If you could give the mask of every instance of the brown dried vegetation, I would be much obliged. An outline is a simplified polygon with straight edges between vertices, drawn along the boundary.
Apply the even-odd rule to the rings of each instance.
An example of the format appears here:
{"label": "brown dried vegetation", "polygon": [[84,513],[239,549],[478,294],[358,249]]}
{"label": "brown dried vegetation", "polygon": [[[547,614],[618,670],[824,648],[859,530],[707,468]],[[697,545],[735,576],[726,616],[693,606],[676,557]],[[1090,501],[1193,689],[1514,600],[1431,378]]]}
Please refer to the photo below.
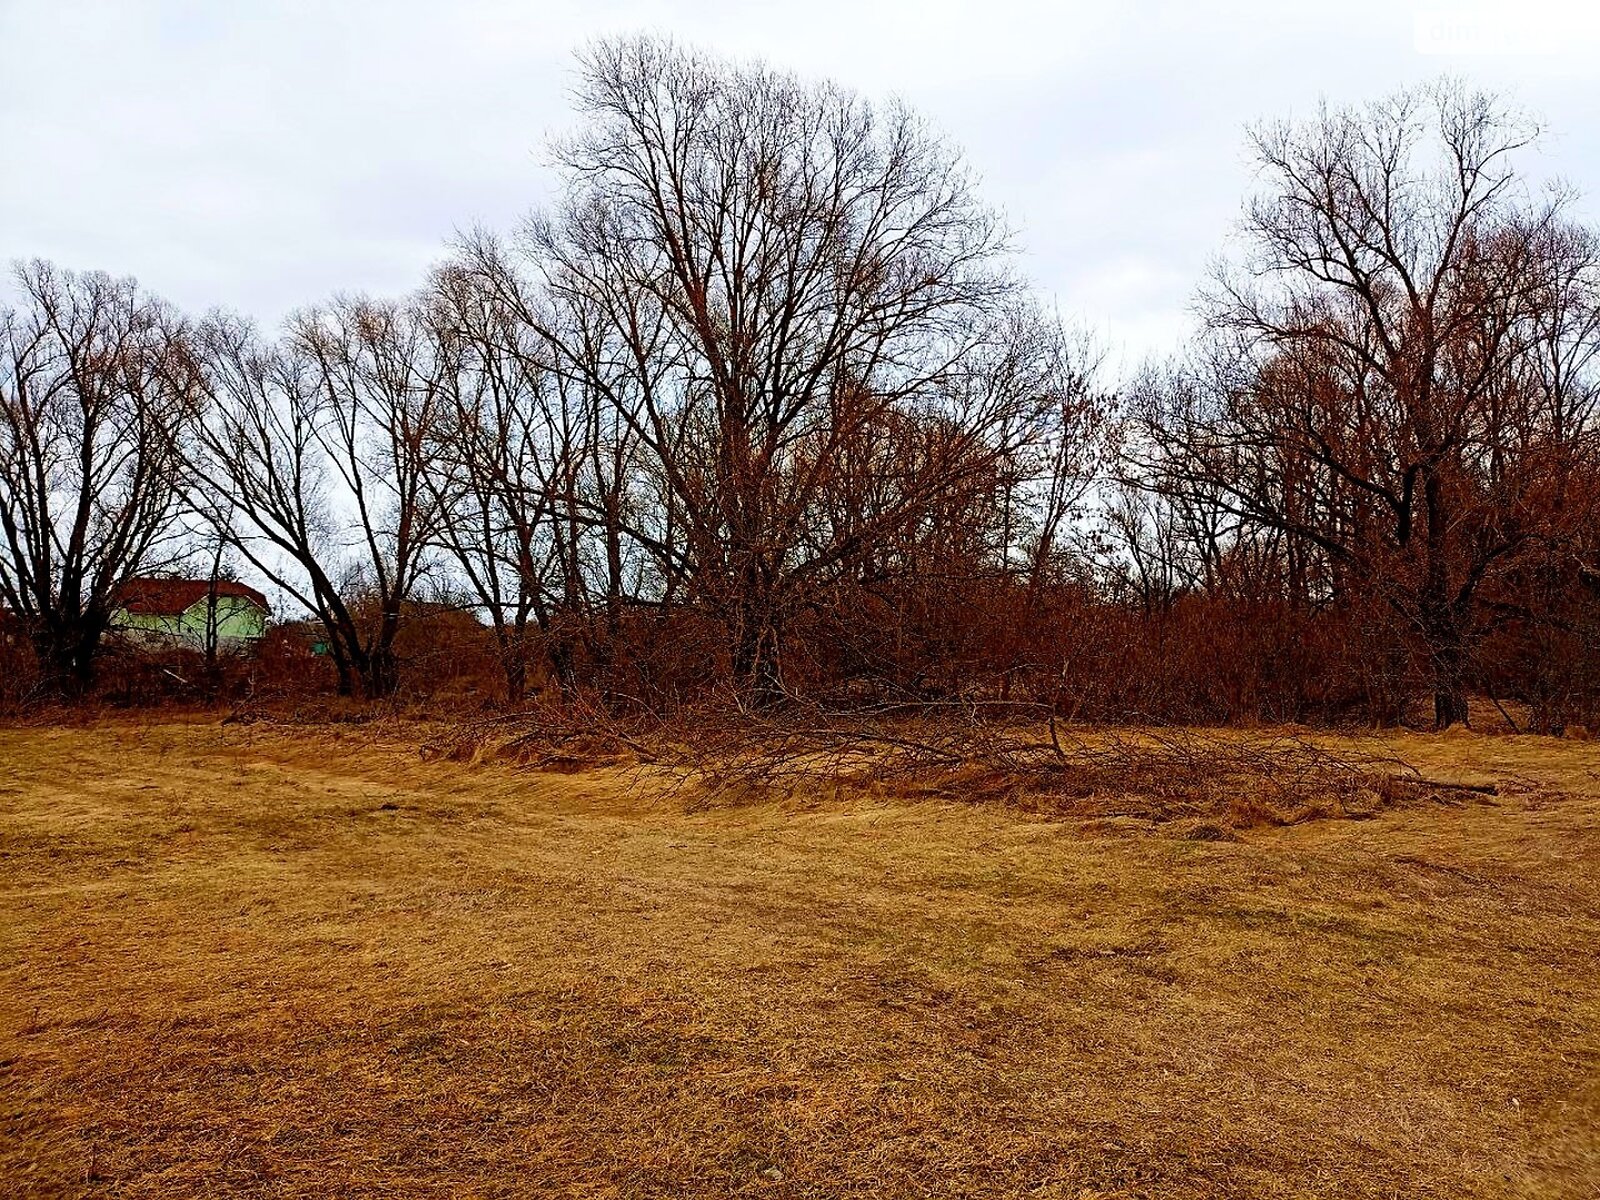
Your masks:
{"label": "brown dried vegetation", "polygon": [[[904,795],[899,785],[704,804],[693,790],[659,790],[634,768],[535,773],[496,762],[419,761],[415,744],[431,731],[377,721],[358,726],[115,724],[0,732],[0,853],[4,866],[0,1173],[18,1196],[1214,1196],[1583,1197],[1600,1184],[1600,843],[1600,761],[1589,743],[1467,735],[1305,740],[1238,734],[1235,760],[1286,751],[1367,765],[1402,759],[1430,779],[1500,787],[1386,808],[1373,819],[1254,828],[1222,842],[1150,835],[1148,822]],[[1152,745],[1180,775],[1183,735],[1126,734],[1104,740],[1109,756]]]}

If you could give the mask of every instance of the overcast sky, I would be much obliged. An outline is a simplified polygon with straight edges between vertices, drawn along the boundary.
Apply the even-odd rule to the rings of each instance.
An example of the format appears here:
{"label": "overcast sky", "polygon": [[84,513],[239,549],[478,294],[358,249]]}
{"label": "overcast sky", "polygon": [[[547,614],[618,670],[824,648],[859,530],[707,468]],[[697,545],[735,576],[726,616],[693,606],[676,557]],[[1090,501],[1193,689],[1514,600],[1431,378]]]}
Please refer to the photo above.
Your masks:
{"label": "overcast sky", "polygon": [[910,101],[965,149],[990,198],[1018,229],[1029,272],[1062,311],[1098,330],[1121,361],[1170,348],[1184,335],[1193,288],[1229,234],[1251,180],[1241,132],[1249,121],[1369,98],[1449,71],[1503,90],[1545,119],[1551,131],[1529,171],[1564,176],[1584,192],[1583,212],[1600,220],[1600,20],[1576,4],[1248,4],[1204,14],[1195,3],[1069,3],[1064,0],[819,0],[769,5],[731,0],[322,0],[300,3],[259,0],[0,0],[0,261],[35,256],[137,276],[147,287],[197,311],[222,304],[268,321],[339,290],[396,293],[413,287],[453,233],[478,222],[505,229],[551,194],[544,142],[567,126],[573,50],[595,35],[644,30]]}

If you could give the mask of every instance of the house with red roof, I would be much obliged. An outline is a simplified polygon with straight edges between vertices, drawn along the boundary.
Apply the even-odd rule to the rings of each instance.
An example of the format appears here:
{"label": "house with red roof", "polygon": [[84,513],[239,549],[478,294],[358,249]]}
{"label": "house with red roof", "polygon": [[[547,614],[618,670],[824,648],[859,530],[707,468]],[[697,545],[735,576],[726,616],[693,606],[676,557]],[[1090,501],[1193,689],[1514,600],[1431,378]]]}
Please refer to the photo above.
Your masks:
{"label": "house with red roof", "polygon": [[218,651],[237,653],[252,651],[265,634],[270,607],[263,593],[238,581],[149,577],[129,579],[117,593],[111,624],[112,629],[127,639],[153,646],[177,646],[203,651],[213,638]]}

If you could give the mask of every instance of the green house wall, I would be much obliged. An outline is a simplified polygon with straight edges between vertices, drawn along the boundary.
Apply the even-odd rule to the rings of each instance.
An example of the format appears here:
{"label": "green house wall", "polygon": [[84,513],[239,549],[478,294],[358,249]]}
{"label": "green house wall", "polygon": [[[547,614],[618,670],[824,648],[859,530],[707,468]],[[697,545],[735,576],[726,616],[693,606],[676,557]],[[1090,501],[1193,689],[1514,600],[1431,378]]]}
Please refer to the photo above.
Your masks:
{"label": "green house wall", "polygon": [[[120,609],[114,616],[113,625],[121,630],[163,636],[192,643],[203,648],[206,642],[208,604],[201,600],[179,615],[155,614],[135,614]],[[265,636],[266,614],[258,606],[244,598],[223,596],[216,600],[216,631],[220,641],[252,641]]]}

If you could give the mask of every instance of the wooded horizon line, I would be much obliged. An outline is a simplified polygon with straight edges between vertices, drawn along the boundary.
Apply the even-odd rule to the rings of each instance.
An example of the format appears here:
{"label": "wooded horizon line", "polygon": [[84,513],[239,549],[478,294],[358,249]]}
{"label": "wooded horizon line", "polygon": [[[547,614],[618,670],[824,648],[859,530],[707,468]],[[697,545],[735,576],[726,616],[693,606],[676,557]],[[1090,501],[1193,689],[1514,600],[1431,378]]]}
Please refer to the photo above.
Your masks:
{"label": "wooded horizon line", "polygon": [[1197,337],[1124,379],[1107,378],[1094,343],[1042,301],[962,154],[906,105],[646,36],[594,41],[581,56],[574,129],[551,147],[565,179],[561,198],[511,231],[466,233],[413,293],[394,300],[345,295],[297,312],[274,334],[226,311],[188,316],[124,278],[24,262],[0,321],[0,600],[34,656],[17,700],[91,694],[116,593],[129,577],[172,569],[242,573],[280,590],[324,628],[339,692],[382,699],[407,685],[398,643],[408,604],[447,597],[487,619],[504,703],[520,703],[536,677],[564,697],[663,709],[724,686],[757,707],[816,697],[936,702],[998,696],[1093,719],[1399,721],[1426,694],[1439,728],[1467,720],[1469,690],[1519,702],[1540,730],[1595,722],[1600,698],[1600,433],[1600,237],[1568,188],[1528,186],[1516,165],[1541,128],[1497,96],[1452,79],[1248,131],[1261,182],[1197,301]]}

